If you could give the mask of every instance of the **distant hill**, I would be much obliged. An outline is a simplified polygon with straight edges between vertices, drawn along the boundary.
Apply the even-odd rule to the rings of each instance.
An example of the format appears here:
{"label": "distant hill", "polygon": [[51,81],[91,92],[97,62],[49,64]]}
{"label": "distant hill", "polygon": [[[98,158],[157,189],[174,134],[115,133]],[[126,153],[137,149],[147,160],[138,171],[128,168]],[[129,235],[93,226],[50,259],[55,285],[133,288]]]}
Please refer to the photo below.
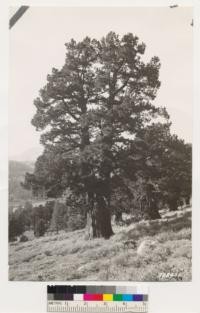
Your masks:
{"label": "distant hill", "polygon": [[12,156],[8,159],[13,160],[20,162],[24,162],[27,163],[27,162],[31,163],[35,162],[38,157],[42,154],[43,148],[40,146],[36,146],[38,147],[33,147],[29,149],[22,152],[22,153]]}
{"label": "distant hill", "polygon": [[26,162],[13,161],[9,161],[9,203],[15,203],[30,199],[31,197],[31,192],[27,190],[25,190],[21,185],[21,181],[23,183],[26,172],[33,172],[34,167],[34,163]]}

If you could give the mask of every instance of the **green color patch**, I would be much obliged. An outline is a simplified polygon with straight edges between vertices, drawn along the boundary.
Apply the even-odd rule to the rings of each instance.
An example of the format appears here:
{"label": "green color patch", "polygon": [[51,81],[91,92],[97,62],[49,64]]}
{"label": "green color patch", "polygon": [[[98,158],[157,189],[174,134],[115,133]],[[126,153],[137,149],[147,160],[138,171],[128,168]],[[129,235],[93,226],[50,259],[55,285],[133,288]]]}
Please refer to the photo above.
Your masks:
{"label": "green color patch", "polygon": [[123,294],[113,294],[113,301],[122,301],[122,297],[123,299],[122,295]]}

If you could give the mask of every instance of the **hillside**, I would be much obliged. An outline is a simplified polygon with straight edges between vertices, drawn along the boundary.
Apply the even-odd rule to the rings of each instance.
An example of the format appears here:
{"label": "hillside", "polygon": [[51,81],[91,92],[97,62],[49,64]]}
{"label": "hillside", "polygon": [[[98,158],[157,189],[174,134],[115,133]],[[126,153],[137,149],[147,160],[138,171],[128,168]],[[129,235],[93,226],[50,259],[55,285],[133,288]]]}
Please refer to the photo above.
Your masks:
{"label": "hillside", "polygon": [[9,161],[9,202],[15,202],[19,200],[19,199],[23,201],[29,199],[31,196],[31,192],[26,190],[22,187],[20,183],[23,182],[24,178],[26,172],[32,172],[33,170],[33,165],[32,163],[24,162],[13,161]]}
{"label": "hillside", "polygon": [[175,281],[179,280],[186,281],[191,281],[191,208],[185,208],[175,212],[162,212],[162,219],[153,221],[143,221],[127,226],[118,226],[114,224],[113,227],[115,234],[109,240],[101,239],[86,240],[84,234],[84,230],[58,234],[30,240],[24,243],[11,243],[9,251],[10,271],[9,269],[10,280],[31,280],[35,281],[40,280],[48,281],[85,280],[119,280],[142,281]]}

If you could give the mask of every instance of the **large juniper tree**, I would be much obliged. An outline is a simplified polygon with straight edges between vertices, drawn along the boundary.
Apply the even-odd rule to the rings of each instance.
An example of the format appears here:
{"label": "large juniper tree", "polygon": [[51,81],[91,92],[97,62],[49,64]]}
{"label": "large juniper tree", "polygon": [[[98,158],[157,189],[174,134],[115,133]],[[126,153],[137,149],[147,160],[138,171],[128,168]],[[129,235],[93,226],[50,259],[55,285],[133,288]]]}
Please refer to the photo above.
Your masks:
{"label": "large juniper tree", "polygon": [[[88,206],[88,218],[91,222],[92,230],[91,236],[96,237],[102,236],[108,239],[112,234],[110,211],[110,200],[112,191],[120,186],[126,188],[126,175],[132,173],[134,178],[134,160],[130,160],[130,149],[131,143],[139,131],[158,116],[166,116],[166,110],[154,106],[152,102],[160,85],[159,78],[160,63],[158,57],[153,57],[147,64],[141,60],[145,50],[145,45],[139,42],[138,38],[130,33],[125,35],[121,38],[112,31],[100,41],[86,37],[81,43],[73,40],[66,44],[66,55],[65,64],[60,70],[53,68],[51,75],[47,75],[47,83],[34,103],[37,110],[32,122],[38,131],[42,131],[41,142],[45,148],[43,154],[36,163],[34,176],[27,175],[26,179],[28,183],[35,187],[44,185],[47,190],[55,195],[66,188],[70,188],[72,192],[84,195]],[[126,166],[129,160],[129,167]]]}

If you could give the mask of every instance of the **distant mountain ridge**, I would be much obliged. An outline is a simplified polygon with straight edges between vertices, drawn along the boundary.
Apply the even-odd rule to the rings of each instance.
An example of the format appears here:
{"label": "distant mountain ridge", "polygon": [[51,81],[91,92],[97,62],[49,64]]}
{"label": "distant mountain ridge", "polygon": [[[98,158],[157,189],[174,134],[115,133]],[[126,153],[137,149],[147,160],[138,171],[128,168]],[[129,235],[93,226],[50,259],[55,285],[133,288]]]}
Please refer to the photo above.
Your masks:
{"label": "distant mountain ridge", "polygon": [[34,168],[34,163],[29,162],[9,161],[9,203],[14,202],[23,201],[27,200],[31,198],[31,191],[27,190],[25,190],[21,185],[21,181],[23,183],[26,172],[30,172],[29,173],[33,172]]}
{"label": "distant mountain ridge", "polygon": [[31,163],[35,162],[37,158],[41,155],[43,151],[43,147],[41,146],[36,146],[38,147],[33,147],[29,149],[28,149],[21,153],[13,156],[9,157],[9,160],[21,162],[26,163]]}

